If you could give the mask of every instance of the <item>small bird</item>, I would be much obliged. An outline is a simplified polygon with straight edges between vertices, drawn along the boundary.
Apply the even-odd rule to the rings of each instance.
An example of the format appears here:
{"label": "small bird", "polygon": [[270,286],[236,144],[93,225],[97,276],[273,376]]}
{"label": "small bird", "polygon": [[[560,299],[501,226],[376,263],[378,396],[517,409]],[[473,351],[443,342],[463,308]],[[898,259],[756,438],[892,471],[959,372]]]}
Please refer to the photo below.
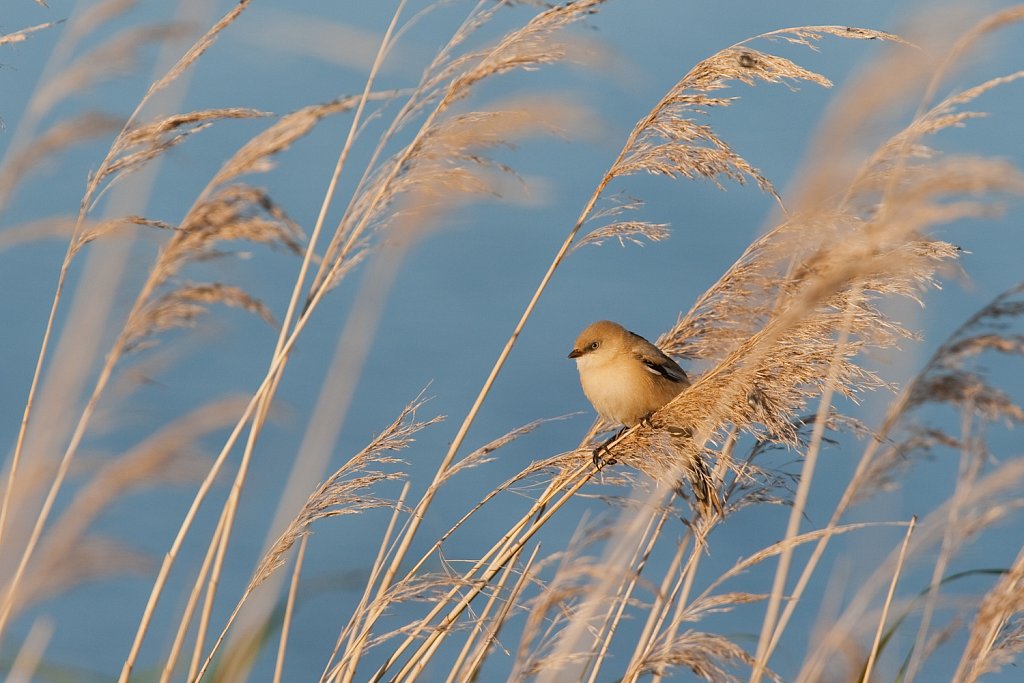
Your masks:
{"label": "small bird", "polygon": [[[579,335],[568,357],[576,360],[583,391],[597,412],[607,420],[624,425],[623,430],[593,452],[595,466],[600,467],[604,455],[608,453],[608,445],[626,429],[647,420],[652,414],[664,406],[690,385],[689,378],[681,367],[652,343],[612,321],[603,320],[591,324]],[[703,461],[699,459],[685,467],[694,492],[700,502],[722,515],[722,506],[714,490],[714,483]],[[668,432],[689,439],[689,429],[669,426]]]}
{"label": "small bird", "polygon": [[691,383],[682,368],[653,344],[640,336],[611,321],[598,321],[588,326],[578,337],[568,357],[576,360],[582,387],[586,396],[600,415],[611,421],[631,428],[665,405]]}

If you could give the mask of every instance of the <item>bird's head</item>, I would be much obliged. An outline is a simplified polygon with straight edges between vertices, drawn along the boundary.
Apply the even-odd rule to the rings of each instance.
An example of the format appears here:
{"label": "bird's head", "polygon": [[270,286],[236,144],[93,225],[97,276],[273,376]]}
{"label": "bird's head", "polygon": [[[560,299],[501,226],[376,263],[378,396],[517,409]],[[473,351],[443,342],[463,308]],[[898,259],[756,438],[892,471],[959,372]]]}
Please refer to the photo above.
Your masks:
{"label": "bird's head", "polygon": [[625,328],[615,322],[604,320],[593,323],[581,332],[574,344],[572,351],[568,354],[568,358],[576,359],[578,365],[600,362],[615,355],[626,347],[630,334]]}

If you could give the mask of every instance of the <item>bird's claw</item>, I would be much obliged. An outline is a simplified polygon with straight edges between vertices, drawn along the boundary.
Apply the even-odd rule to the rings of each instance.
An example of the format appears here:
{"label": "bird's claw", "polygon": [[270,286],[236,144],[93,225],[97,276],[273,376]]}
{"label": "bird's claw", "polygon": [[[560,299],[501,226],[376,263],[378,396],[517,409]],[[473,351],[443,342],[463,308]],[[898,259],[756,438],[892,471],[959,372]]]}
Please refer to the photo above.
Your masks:
{"label": "bird's claw", "polygon": [[601,470],[605,464],[611,464],[615,461],[609,456],[611,455],[610,450],[606,444],[603,444],[594,449],[592,456],[593,464],[597,470]]}

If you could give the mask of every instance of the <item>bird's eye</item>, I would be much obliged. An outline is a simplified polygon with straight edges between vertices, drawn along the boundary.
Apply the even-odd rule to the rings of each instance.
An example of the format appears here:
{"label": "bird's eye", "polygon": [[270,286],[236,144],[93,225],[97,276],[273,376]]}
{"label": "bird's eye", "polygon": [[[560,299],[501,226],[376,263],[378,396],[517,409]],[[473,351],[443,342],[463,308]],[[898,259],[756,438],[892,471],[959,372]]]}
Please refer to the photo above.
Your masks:
{"label": "bird's eye", "polygon": [[600,346],[600,342],[598,341],[593,341],[590,345],[590,349],[592,350],[596,350]]}

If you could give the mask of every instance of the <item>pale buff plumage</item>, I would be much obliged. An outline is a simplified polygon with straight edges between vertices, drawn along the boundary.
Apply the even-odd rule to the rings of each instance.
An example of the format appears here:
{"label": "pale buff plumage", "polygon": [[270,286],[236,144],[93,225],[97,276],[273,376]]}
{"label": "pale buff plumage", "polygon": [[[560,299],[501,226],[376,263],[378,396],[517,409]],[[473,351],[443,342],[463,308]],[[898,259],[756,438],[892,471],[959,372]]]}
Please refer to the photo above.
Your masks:
{"label": "pale buff plumage", "polygon": [[[604,320],[593,323],[579,335],[568,357],[576,360],[582,387],[588,399],[603,418],[630,427],[635,426],[663,407],[691,384],[681,367],[652,343],[616,323]],[[723,508],[715,489],[715,484],[704,462],[700,458],[681,465],[703,510],[723,515]],[[613,462],[607,445],[617,437],[594,450],[594,463],[597,468],[604,462]],[[669,428],[670,433],[685,439],[689,431],[678,426]]]}
{"label": "pale buff plumage", "polygon": [[634,426],[670,401],[691,383],[679,365],[646,339],[611,321],[599,321],[590,325],[579,335],[569,356],[575,359],[584,393],[600,415],[608,420],[628,426]]}

